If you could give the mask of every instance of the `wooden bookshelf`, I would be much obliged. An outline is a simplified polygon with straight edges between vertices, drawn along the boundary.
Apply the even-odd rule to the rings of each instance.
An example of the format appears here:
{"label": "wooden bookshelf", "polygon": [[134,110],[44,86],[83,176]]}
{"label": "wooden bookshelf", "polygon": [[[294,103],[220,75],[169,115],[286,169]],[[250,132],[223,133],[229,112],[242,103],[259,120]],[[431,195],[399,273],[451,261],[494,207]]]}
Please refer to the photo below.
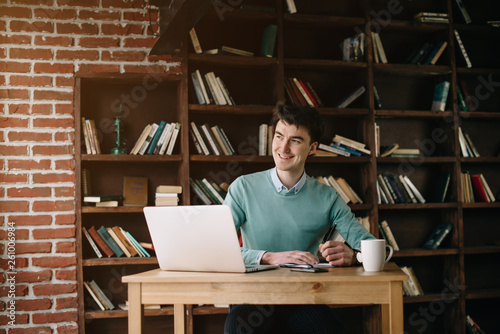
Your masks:
{"label": "wooden bookshelf", "polygon": [[[143,241],[150,241],[141,207],[95,208],[82,205],[80,172],[83,168],[90,169],[96,190],[105,193],[121,192],[121,179],[127,175],[148,176],[150,190],[148,205],[153,205],[151,189],[160,184],[178,184],[183,186],[181,204],[187,205],[200,203],[189,186],[189,178],[210,178],[217,182],[230,182],[240,175],[273,167],[271,156],[257,156],[258,125],[268,122],[277,103],[288,103],[284,81],[292,75],[310,81],[325,105],[318,109],[326,121],[323,143],[328,144],[336,133],[366,143],[372,154],[365,157],[310,157],[305,168],[310,176],[341,176],[363,197],[364,204],[349,205],[357,216],[370,216],[371,233],[378,236],[378,222],[387,220],[401,249],[394,254],[393,261],[399,265],[412,266],[424,290],[424,296],[405,298],[405,330],[409,333],[465,333],[465,315],[470,314],[486,332],[495,331],[500,302],[500,278],[496,269],[500,256],[498,216],[500,212],[500,203],[463,203],[461,172],[483,173],[496,197],[500,189],[500,139],[498,132],[500,121],[500,90],[495,86],[485,86],[485,82],[500,82],[500,48],[488,41],[499,36],[499,30],[486,25],[481,7],[499,9],[497,4],[488,0],[462,0],[473,16],[478,14],[481,20],[465,25],[454,0],[426,0],[400,3],[401,11],[391,14],[389,20],[377,21],[375,14],[388,10],[386,0],[339,1],[319,0],[312,5],[310,1],[295,0],[298,14],[287,14],[285,1],[270,2],[254,0],[248,3],[273,7],[273,12],[237,9],[225,12],[223,21],[211,8],[195,27],[203,50],[218,48],[225,45],[255,52],[255,57],[195,54],[187,37],[181,52],[181,75],[154,75],[159,84],[131,109],[125,123],[130,148],[146,124],[163,120],[180,122],[183,126],[172,156],[115,156],[107,153],[113,145],[114,135],[107,130],[102,137],[102,155],[88,155],[81,151],[80,116],[100,121],[112,118],[111,104],[124,93],[130,95],[142,86],[146,75],[101,74],[77,76],[75,108],[76,142],[78,272],[79,312],[82,332],[103,333],[113,328],[126,330],[126,313],[122,311],[97,311],[80,283],[84,280],[95,279],[112,293],[115,304],[126,301],[126,288],[115,277],[152,268],[156,265],[155,258],[97,259],[81,232],[81,227],[121,225]],[[408,175],[426,199],[425,203],[377,204],[376,175],[385,172]],[[188,130],[191,121],[199,124],[220,125],[237,151],[233,156],[199,155]],[[236,102],[236,106],[198,105],[190,74],[198,69],[203,73],[213,71],[221,77]],[[359,62],[343,62],[339,43],[359,31],[369,32],[377,27],[388,59],[388,64],[375,63],[371,35],[367,34],[364,59]],[[227,309],[205,305],[191,308],[188,313],[188,333],[221,333]],[[348,333],[377,333],[381,325],[374,307],[354,307],[346,309],[337,308]],[[420,42],[446,40],[448,45],[436,65],[414,65],[403,63],[406,57]],[[376,157],[374,124],[379,124],[381,146],[397,142],[404,148],[419,147],[424,155],[417,158]],[[166,306],[160,310],[145,312],[153,334],[172,329],[171,307]],[[262,29],[269,24],[279,25],[274,57],[259,57]],[[440,248],[430,251],[421,246],[438,223],[452,223],[453,229]],[[435,83],[448,79],[451,84],[446,110],[442,112],[430,111]],[[458,137],[459,125],[468,132],[481,154],[478,158],[462,158]],[[457,96],[459,80],[465,80],[476,99],[477,111],[462,111]],[[451,173],[450,187],[444,204],[432,201],[437,174],[444,171]],[[449,13],[448,24],[414,23],[413,16],[420,12]],[[423,308],[429,309],[441,301],[443,306],[424,330],[415,325],[415,316]],[[361,84],[367,91],[347,108],[337,108],[338,103]],[[474,67],[466,68],[452,30],[458,29]],[[374,84],[380,96],[382,109],[376,109],[373,94]],[[450,291],[450,283],[458,293],[448,293],[445,302],[441,294]]]}

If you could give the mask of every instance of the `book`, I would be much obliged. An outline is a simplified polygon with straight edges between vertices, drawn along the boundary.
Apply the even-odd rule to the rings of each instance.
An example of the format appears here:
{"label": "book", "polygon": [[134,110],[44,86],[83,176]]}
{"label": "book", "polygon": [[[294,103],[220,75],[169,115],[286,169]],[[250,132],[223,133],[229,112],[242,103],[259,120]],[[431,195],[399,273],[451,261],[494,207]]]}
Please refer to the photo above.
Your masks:
{"label": "book", "polygon": [[330,175],[326,179],[327,184],[335,189],[337,192],[345,202],[345,203],[349,203],[350,201],[350,199],[337,182],[334,177]]}
{"label": "book", "polygon": [[91,296],[94,301],[103,312],[104,310],[105,312],[106,308],[102,302],[97,296],[97,295],[94,291],[90,286],[88,282],[84,281],[83,284],[86,289]]}
{"label": "book", "polygon": [[189,131],[194,144],[197,152],[199,154],[203,154],[203,152],[196,136],[192,128],[193,127],[189,127]]}
{"label": "book", "polygon": [[435,184],[435,199],[434,197],[435,202],[440,203],[444,203],[446,198],[449,187],[451,177],[451,173],[447,172],[445,173],[441,173],[438,177],[437,181]]}
{"label": "book", "polygon": [[[177,122],[173,125],[173,127],[172,134],[167,148],[165,154],[168,155],[172,155],[173,151],[174,146],[175,148],[176,141],[180,131],[181,125],[181,123]],[[162,153],[162,150],[160,150],[160,153]]]}
{"label": "book", "polygon": [[423,248],[430,249],[437,249],[441,244],[445,237],[449,234],[452,229],[452,224],[446,223],[441,223],[437,225],[437,226],[430,236],[428,238],[423,245]]}
{"label": "book", "polygon": [[462,1],[463,0],[455,0],[455,2],[457,5],[463,17],[466,24],[468,24],[472,22],[470,17]]}
{"label": "book", "polygon": [[431,47],[431,44],[427,42],[425,42],[420,48],[410,61],[409,63],[412,64],[419,64],[421,60]]}
{"label": "book", "polygon": [[349,156],[352,154],[346,151],[324,144],[320,143],[318,146],[318,149],[329,152],[344,156]]}
{"label": "book", "polygon": [[305,91],[303,87],[300,83],[297,78],[292,78],[293,82],[302,96],[306,102],[308,106],[313,107],[314,107],[314,104],[307,93]]}
{"label": "book", "polygon": [[107,201],[95,203],[95,206],[98,207],[103,207],[101,208],[108,207],[106,208],[113,207],[117,207],[119,206],[119,202],[117,201],[111,200],[113,201]]}
{"label": "book", "polygon": [[220,77],[216,77],[216,80],[229,106],[230,105],[235,105],[235,103],[232,97],[223,81]]}
{"label": "book", "polygon": [[201,86],[201,85],[195,72],[192,72],[191,75],[191,82],[192,80],[194,90],[199,104],[207,104],[207,102],[205,100]]}
{"label": "book", "polygon": [[345,108],[348,106],[363,94],[366,90],[364,86],[361,86],[354,91],[341,102],[337,107],[338,108]]}
{"label": "book", "polygon": [[190,124],[194,134],[202,150],[204,155],[210,155],[211,153],[208,148],[207,145],[207,144],[201,135],[201,134],[197,126],[194,122],[191,122]]}
{"label": "book", "polygon": [[415,203],[419,202],[418,201],[415,197],[414,193],[413,193],[408,185],[405,180],[403,176],[404,175],[398,175],[398,178],[400,182],[402,185],[407,197],[408,197],[408,202]]}
{"label": "book", "polygon": [[466,131],[462,131],[463,135],[468,146],[471,150],[473,158],[474,157],[479,157],[481,156],[477,149],[473,143],[469,135]]}
{"label": "book", "polygon": [[261,56],[271,58],[272,56],[273,58],[276,41],[278,26],[275,24],[271,24],[267,26],[264,29],[262,36],[261,47],[260,52]]}
{"label": "book", "polygon": [[490,202],[489,198],[484,187],[483,186],[482,181],[479,175],[477,174],[472,174],[474,175],[470,175],[470,178],[474,194],[475,201],[478,202]]}
{"label": "book", "polygon": [[98,248],[96,243],[92,238],[85,227],[83,225],[82,228],[81,227],[83,233],[90,244],[92,248],[96,254],[98,258],[102,258],[103,256],[99,249]]}
{"label": "book", "polygon": [[317,106],[321,107],[325,105],[323,104],[322,100],[319,97],[317,93],[309,82],[305,82],[305,86],[306,85],[308,90],[311,94],[313,98],[316,102]]}
{"label": "book", "polygon": [[81,117],[82,133],[84,140],[86,150],[86,154],[92,154],[92,150],[90,142],[89,135],[86,124],[86,121],[84,117]]}
{"label": "book", "polygon": [[147,150],[151,143],[159,127],[160,126],[156,123],[152,123],[151,126],[149,133],[145,139],[137,154],[142,155],[146,154]]}
{"label": "book", "polygon": [[85,195],[83,201],[89,203],[95,203],[109,201],[121,201],[124,199],[122,195],[87,195],[86,197]]}
{"label": "book", "polygon": [[481,180],[481,182],[486,192],[489,202],[495,202],[496,200],[496,199],[492,192],[490,187],[486,181],[486,180],[483,174],[479,174],[479,176]]}
{"label": "book", "polygon": [[205,104],[210,104],[211,102],[210,98],[209,98],[207,90],[208,88],[205,84],[202,76],[200,71],[198,69],[194,72],[197,78],[197,82],[199,82],[201,90],[202,93],[204,98]]}
{"label": "book", "polygon": [[212,204],[212,202],[206,194],[202,191],[200,187],[194,180],[195,179],[190,178],[190,180],[189,180],[191,188],[192,188],[196,195],[193,201],[194,204],[198,204],[197,197],[202,203],[203,204],[208,205]]}
{"label": "book", "polygon": [[446,41],[442,41],[437,43],[436,43],[432,49],[428,54],[425,60],[422,62],[423,64],[434,65],[440,57],[441,55],[444,51],[448,43]]}
{"label": "book", "polygon": [[231,155],[234,155],[236,151],[234,149],[225,132],[223,128],[219,128],[221,134],[224,141],[227,145],[230,151],[232,152]]}
{"label": "book", "polygon": [[168,124],[167,125],[163,131],[164,133],[160,139],[161,143],[161,144],[157,152],[158,155],[162,155],[165,154],[172,139],[173,134],[177,123],[173,122],[172,122]]}
{"label": "book", "polygon": [[102,225],[97,231],[98,233],[106,243],[112,250],[113,252],[117,257],[121,257],[124,253],[108,232],[106,228]]}
{"label": "book", "polygon": [[408,176],[405,175],[403,176],[404,180],[412,192],[419,203],[425,203],[426,201],[421,194],[408,177]]}
{"label": "book", "polygon": [[467,107],[468,111],[475,111],[477,106],[474,99],[474,96],[471,95],[469,90],[468,88],[467,81],[465,80],[460,80],[460,86],[462,90]]}
{"label": "book", "polygon": [[371,40],[373,52],[374,63],[378,63],[380,62],[378,50],[376,41],[375,34],[374,32],[371,32]]}
{"label": "book", "polygon": [[407,296],[416,297],[414,296],[419,296],[424,294],[419,282],[412,267],[404,266],[401,267],[401,270],[410,278],[405,282],[403,282],[404,291]]}
{"label": "book", "polygon": [[150,155],[153,154],[154,151],[160,138],[167,123],[163,120],[159,122],[159,124],[157,129],[146,152],[146,154]]}
{"label": "book", "polygon": [[267,148],[268,132],[267,134],[268,129],[268,125],[266,124],[261,124],[259,127],[259,139],[258,154],[259,156],[263,156],[267,155]]}
{"label": "book", "polygon": [[454,30],[454,34],[457,41],[457,43],[459,46],[459,48],[468,68],[471,68],[472,66],[472,65],[467,52],[460,36],[457,30],[455,28]]}
{"label": "book", "polygon": [[201,129],[211,148],[212,152],[216,155],[221,155],[221,152],[218,147],[216,143],[216,139],[212,136],[212,133],[208,124],[203,124],[202,126],[201,124]]}
{"label": "book", "polygon": [[85,124],[87,131],[86,131],[88,135],[90,150],[91,148],[91,154],[97,154],[96,146],[96,142],[97,138],[94,133],[93,130],[90,119],[89,121],[88,119],[85,120]]}
{"label": "book", "polygon": [[106,229],[108,233],[118,246],[123,252],[126,256],[127,257],[131,257],[133,256],[128,247],[123,243],[122,238],[119,237],[116,233],[113,228],[109,227],[106,228]]}
{"label": "book", "polygon": [[108,297],[103,291],[97,284],[95,281],[96,280],[93,280],[89,282],[88,283],[92,289],[96,294],[106,308],[107,309],[111,310],[115,308],[115,307]]}
{"label": "book", "polygon": [[221,132],[218,126],[216,125],[215,125],[211,127],[211,130],[222,151],[224,154],[225,155],[232,155],[232,153],[228,145],[225,141]]}
{"label": "book", "polygon": [[294,0],[286,0],[287,8],[289,13],[292,14],[296,13],[297,11],[297,9],[295,5]]}
{"label": "book", "polygon": [[200,43],[198,38],[194,26],[189,32],[190,37],[195,53],[199,54],[203,53]]}
{"label": "book", "polygon": [[224,202],[224,198],[220,195],[210,182],[205,178],[204,177],[201,181],[206,187],[206,188],[210,193],[216,200],[218,204],[222,204]]}
{"label": "book", "polygon": [[239,49],[227,46],[222,46],[221,49],[221,51],[234,55],[236,55],[250,57],[254,55],[254,53],[249,51]]}
{"label": "book", "polygon": [[446,104],[450,87],[450,82],[448,81],[444,81],[435,85],[434,93],[431,107],[431,111],[445,111]]}
{"label": "book", "polygon": [[375,86],[373,86],[374,99],[375,105],[375,109],[380,110],[382,109],[382,104],[380,98],[380,97],[377,90]]}
{"label": "book", "polygon": [[383,45],[382,44],[381,39],[379,33],[376,33],[375,31],[374,35],[376,42],[377,45],[376,46],[379,56],[380,62],[385,64],[388,63],[388,62]]}
{"label": "book", "polygon": [[381,151],[380,157],[386,157],[391,155],[395,150],[399,148],[399,144],[395,143],[390,146],[384,148],[383,147]]}
{"label": "book", "polygon": [[101,237],[93,225],[88,230],[88,232],[92,238],[102,251],[109,257],[113,256],[115,254],[112,250],[107,244],[103,238]]}
{"label": "book", "polygon": [[130,152],[131,155],[136,155],[139,151],[145,141],[151,130],[152,126],[153,125],[149,124],[147,125],[146,125],[141,134],[134,145],[131,151]]}
{"label": "book", "polygon": [[216,78],[214,72],[209,72],[205,74],[205,77],[208,83],[210,88],[213,93],[212,94],[217,105],[226,105],[228,104],[221,90],[219,85],[216,80]]}
{"label": "book", "polygon": [[123,181],[123,206],[146,206],[148,199],[148,179],[145,177],[140,177],[124,176]]}
{"label": "book", "polygon": [[162,198],[163,197],[156,197],[155,200],[155,206],[177,206],[179,201],[178,197],[174,197],[170,198],[166,197]]}
{"label": "book", "polygon": [[175,193],[179,194],[182,193],[182,186],[178,185],[158,185],[156,188],[156,193]]}
{"label": "book", "polygon": [[399,251],[400,249],[389,225],[387,221],[385,220],[383,220],[380,224],[385,233],[385,234],[387,237],[391,246],[393,247],[394,251]]}

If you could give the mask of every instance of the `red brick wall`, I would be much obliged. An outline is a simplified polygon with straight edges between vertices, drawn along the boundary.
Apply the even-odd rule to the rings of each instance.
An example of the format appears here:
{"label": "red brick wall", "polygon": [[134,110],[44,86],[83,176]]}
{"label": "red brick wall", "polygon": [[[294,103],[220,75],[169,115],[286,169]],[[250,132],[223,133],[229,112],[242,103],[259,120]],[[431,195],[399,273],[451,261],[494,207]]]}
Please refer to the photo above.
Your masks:
{"label": "red brick wall", "polygon": [[[149,58],[148,54],[156,39],[148,29],[149,19],[147,1],[137,0],[0,0],[0,253],[0,333],[78,333],[77,314],[74,197],[75,186],[74,159],[74,117],[73,113],[74,77],[76,72],[179,72],[178,63],[166,56]],[[15,299],[15,326],[9,325],[11,303]],[[9,269],[9,255],[15,259],[15,269]],[[157,22],[157,12],[153,8],[151,22]],[[15,277],[15,290],[9,283],[10,277]]]}

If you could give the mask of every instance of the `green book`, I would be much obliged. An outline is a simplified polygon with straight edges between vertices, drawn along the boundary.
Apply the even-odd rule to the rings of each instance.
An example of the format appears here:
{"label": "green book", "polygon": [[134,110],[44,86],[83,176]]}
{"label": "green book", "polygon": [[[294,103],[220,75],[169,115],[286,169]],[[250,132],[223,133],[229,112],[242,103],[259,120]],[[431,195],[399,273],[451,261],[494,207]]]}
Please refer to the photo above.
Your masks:
{"label": "green book", "polygon": [[118,258],[124,254],[120,247],[117,244],[108,232],[104,226],[101,226],[97,231],[99,234],[113,251]]}
{"label": "green book", "polygon": [[434,198],[437,203],[444,203],[445,201],[448,190],[451,177],[451,173],[447,172],[448,173],[443,173],[438,176],[438,179],[436,183],[435,192],[435,198]]}
{"label": "green book", "polygon": [[276,42],[277,32],[278,27],[274,24],[270,24],[264,29],[261,46],[261,56],[266,57],[273,57]]}

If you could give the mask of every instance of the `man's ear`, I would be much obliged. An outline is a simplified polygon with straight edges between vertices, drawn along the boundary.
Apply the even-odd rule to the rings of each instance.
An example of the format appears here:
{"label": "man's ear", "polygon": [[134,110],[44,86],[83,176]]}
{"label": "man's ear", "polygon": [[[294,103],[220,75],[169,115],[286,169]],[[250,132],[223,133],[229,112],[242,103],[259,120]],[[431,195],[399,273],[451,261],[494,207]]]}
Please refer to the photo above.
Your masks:
{"label": "man's ear", "polygon": [[307,154],[309,155],[313,154],[315,151],[318,145],[318,142],[315,142],[311,144],[309,153]]}

